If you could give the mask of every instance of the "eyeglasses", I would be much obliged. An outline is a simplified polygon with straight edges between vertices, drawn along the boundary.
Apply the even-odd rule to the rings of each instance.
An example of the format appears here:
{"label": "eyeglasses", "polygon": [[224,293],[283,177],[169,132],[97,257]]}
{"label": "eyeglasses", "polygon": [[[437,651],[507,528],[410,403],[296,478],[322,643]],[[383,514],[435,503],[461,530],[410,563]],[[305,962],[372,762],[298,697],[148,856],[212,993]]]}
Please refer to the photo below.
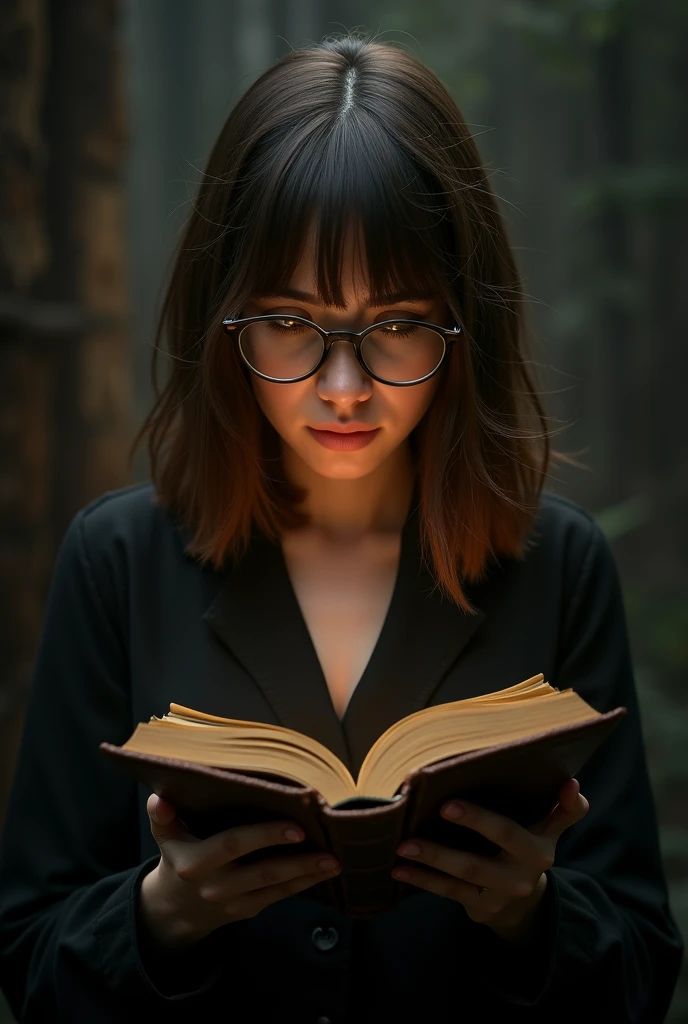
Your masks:
{"label": "eyeglasses", "polygon": [[367,374],[380,383],[396,386],[411,386],[427,380],[437,372],[461,333],[459,324],[450,329],[412,319],[394,319],[373,324],[360,333],[345,331],[326,331],[304,317],[273,314],[240,319],[224,319],[224,330],[235,337],[241,357],[252,372],[263,379],[278,383],[292,383],[307,379],[323,365],[336,340],[352,343],[357,359]]}

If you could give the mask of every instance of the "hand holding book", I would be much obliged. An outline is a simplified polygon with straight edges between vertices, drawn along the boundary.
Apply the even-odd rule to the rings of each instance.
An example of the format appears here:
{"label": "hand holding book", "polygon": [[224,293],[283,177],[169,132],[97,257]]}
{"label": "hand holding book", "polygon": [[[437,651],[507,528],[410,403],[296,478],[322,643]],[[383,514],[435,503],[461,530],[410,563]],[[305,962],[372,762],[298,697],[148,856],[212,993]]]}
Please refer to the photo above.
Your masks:
{"label": "hand holding book", "polygon": [[238,859],[257,850],[304,841],[305,833],[292,822],[286,821],[235,827],[201,841],[190,834],[168,802],[151,795],[147,803],[152,833],[162,854],[158,864],[142,881],[137,907],[137,916],[143,939],[150,949],[179,950],[195,943],[222,925],[252,917],[267,906],[339,873],[340,868],[334,858],[312,853],[286,858],[277,853],[272,859],[253,864],[236,864]]}
{"label": "hand holding book", "polygon": [[563,831],[583,818],[589,810],[588,800],[581,795],[578,780],[570,779],[561,787],[558,804],[546,818],[526,830],[511,820],[465,801],[453,801],[443,806],[441,814],[449,821],[457,821],[477,831],[501,848],[496,857],[486,858],[414,837],[402,843],[397,852],[400,856],[413,858],[414,864],[428,865],[432,870],[404,864],[392,872],[393,877],[462,904],[471,920],[488,926],[498,934],[512,942],[520,943],[526,939],[537,907],[543,898],[547,884],[546,871],[554,864],[556,844]]}
{"label": "hand holding book", "polygon": [[[503,690],[422,709],[387,728],[370,749],[355,780],[334,753],[309,736],[275,724],[223,718],[172,703],[169,714],[138,725],[123,747],[101,742],[101,750],[173,806],[189,835],[203,841],[226,829],[292,820],[305,831],[303,854],[332,853],[342,865],[341,876],[311,887],[306,897],[334,905],[339,911],[360,919],[379,915],[413,892],[413,887],[392,877],[401,841],[417,835],[425,842],[492,859],[500,855],[500,844],[468,824],[449,825],[439,809],[455,796],[508,820],[523,830],[550,816],[562,786],[572,778],[628,712],[623,706],[601,714],[571,688],[559,691],[538,675]],[[241,865],[260,861],[271,853],[258,844],[241,858]]]}

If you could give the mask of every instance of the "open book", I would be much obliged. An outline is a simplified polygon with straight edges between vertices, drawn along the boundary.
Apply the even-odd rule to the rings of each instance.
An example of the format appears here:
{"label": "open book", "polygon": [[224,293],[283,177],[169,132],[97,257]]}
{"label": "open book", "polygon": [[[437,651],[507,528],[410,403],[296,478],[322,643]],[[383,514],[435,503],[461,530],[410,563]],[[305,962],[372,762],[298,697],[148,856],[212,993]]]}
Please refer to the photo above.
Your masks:
{"label": "open book", "polygon": [[[100,748],[174,805],[189,828],[200,838],[236,824],[285,816],[302,823],[312,848],[328,849],[339,857],[343,865],[338,905],[356,916],[369,916],[390,905],[389,881],[370,871],[376,864],[393,866],[395,846],[408,834],[442,836],[442,842],[462,835],[462,845],[486,851],[490,843],[458,825],[445,834],[438,810],[444,800],[461,795],[527,825],[548,814],[556,802],[558,788],[579,769],[627,711],[624,707],[602,714],[590,706],[573,689],[557,690],[540,674],[505,689],[480,696],[424,708],[398,721],[381,735],[369,750],[356,781],[335,754],[311,737],[281,726],[219,717],[172,703],[169,713],[140,724],[121,747],[103,742]],[[369,860],[361,864],[360,845],[371,845]],[[349,856],[351,871],[347,874],[347,847],[360,847]],[[356,870],[368,875],[355,883]]]}
{"label": "open book", "polygon": [[353,796],[392,797],[409,774],[420,767],[457,754],[525,738],[561,726],[595,720],[600,714],[571,689],[561,691],[548,685],[541,674],[498,692],[422,709],[392,725],[371,747],[360,769],[358,780],[354,780],[344,765],[329,749],[303,733],[275,725],[218,717],[172,703],[168,714],[138,725],[132,737],[122,746],[124,750],[177,758],[197,764],[273,774],[317,789],[332,807]]}

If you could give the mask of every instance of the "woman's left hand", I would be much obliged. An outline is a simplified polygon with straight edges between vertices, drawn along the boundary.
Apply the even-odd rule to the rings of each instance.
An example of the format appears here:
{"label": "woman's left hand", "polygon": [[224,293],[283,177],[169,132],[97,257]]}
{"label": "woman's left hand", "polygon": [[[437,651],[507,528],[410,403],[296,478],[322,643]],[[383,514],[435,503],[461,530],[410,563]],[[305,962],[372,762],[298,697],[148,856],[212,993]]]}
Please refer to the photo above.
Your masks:
{"label": "woman's left hand", "polygon": [[[396,851],[399,855],[413,859],[414,865],[406,864],[393,870],[393,877],[462,904],[472,921],[487,925],[505,937],[518,941],[523,937],[547,886],[546,871],[554,864],[556,843],[564,830],[584,817],[590,807],[575,779],[569,779],[559,790],[559,802],[548,816],[527,830],[508,818],[462,800],[459,805],[463,813],[451,816],[452,801],[442,806],[441,815],[447,819],[476,830],[501,848],[494,857],[484,857],[421,839],[406,840]],[[430,865],[435,871],[424,870],[418,863]],[[419,849],[415,854],[408,848],[411,842]]]}

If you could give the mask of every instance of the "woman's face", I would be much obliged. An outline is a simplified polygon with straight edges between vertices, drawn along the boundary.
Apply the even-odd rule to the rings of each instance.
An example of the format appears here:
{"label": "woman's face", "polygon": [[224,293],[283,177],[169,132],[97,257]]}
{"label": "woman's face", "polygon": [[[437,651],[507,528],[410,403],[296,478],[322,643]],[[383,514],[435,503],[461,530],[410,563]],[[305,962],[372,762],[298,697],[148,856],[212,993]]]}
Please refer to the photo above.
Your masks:
{"label": "woman's face", "polygon": [[[317,373],[303,381],[287,384],[273,383],[251,374],[252,385],[260,408],[282,439],[284,455],[290,463],[295,457],[317,474],[332,479],[356,479],[372,473],[402,445],[426,412],[438,386],[442,369],[426,382],[406,388],[380,384],[368,375],[358,361],[350,343],[337,341]],[[371,324],[396,318],[418,319],[441,326],[452,327],[451,315],[444,301],[435,297],[398,299],[378,307],[369,306],[367,283],[354,258],[351,238],[346,245],[342,281],[346,310],[321,305],[317,299],[312,236],[289,284],[289,289],[301,292],[309,297],[277,296],[252,298],[241,311],[244,317],[276,313],[303,316],[327,330],[348,330],[359,332]],[[379,428],[366,446],[353,450],[335,450],[323,446],[308,428],[331,429],[348,425],[362,429]]]}

